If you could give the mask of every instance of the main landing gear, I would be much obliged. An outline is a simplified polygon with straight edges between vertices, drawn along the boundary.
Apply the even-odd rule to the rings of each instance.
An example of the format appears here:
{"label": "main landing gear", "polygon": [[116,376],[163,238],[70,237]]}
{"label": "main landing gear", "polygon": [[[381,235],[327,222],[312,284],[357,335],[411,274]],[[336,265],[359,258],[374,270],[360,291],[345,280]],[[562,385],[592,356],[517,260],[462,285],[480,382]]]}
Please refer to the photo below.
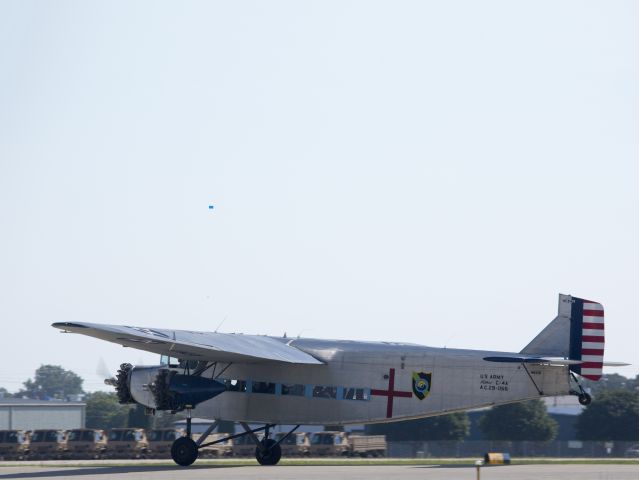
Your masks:
{"label": "main landing gear", "polygon": [[181,466],[188,466],[195,462],[198,456],[198,446],[195,441],[187,437],[182,437],[175,440],[171,448],[171,456],[175,463]]}
{"label": "main landing gear", "polygon": [[587,393],[579,382],[576,376],[571,372],[571,376],[577,385],[579,390],[571,390],[570,393],[577,396],[580,404],[585,406],[589,405],[592,401],[591,395]]}
{"label": "main landing gear", "polygon": [[[272,424],[268,424],[263,427],[252,429],[247,424],[242,422],[241,424],[245,432],[233,435],[207,443],[203,443],[219,423],[217,421],[210,425],[206,431],[198,438],[197,442],[191,438],[191,408],[187,407],[187,412],[186,425],[187,429],[186,436],[176,439],[171,448],[171,456],[175,463],[182,466],[188,466],[195,462],[198,456],[198,452],[199,448],[208,446],[246,435],[250,436],[256,445],[255,456],[259,464],[267,466],[275,465],[280,461],[282,452],[279,444],[295,431],[300,425],[296,426],[283,437],[279,441],[269,438],[270,429],[276,425]],[[264,431],[264,438],[261,440],[257,437],[256,432]]]}
{"label": "main landing gear", "polygon": [[[191,409],[190,405],[187,409],[187,420],[186,418],[187,433],[185,437],[180,437],[173,442],[171,449],[171,456],[175,463],[181,466],[188,466],[195,462],[198,456],[198,450],[199,446],[191,437],[191,424],[192,420],[191,415]],[[213,429],[218,423],[214,422]]]}
{"label": "main landing gear", "polygon": [[246,434],[250,436],[256,444],[255,457],[260,465],[269,466],[275,465],[280,461],[282,452],[281,451],[280,443],[295,431],[301,425],[297,425],[282,438],[278,441],[269,438],[270,427],[275,425],[266,425],[264,428],[264,438],[260,441],[255,434],[255,430],[251,430],[247,424],[242,422],[241,424],[244,429]]}

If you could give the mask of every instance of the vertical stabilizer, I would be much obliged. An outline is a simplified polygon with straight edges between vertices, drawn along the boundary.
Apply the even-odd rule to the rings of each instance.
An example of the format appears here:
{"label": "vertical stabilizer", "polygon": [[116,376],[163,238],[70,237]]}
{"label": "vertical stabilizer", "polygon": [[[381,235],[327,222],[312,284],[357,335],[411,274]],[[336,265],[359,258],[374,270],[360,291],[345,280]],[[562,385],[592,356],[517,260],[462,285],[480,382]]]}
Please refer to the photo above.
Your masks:
{"label": "vertical stabilizer", "polygon": [[522,350],[521,354],[550,357],[560,357],[583,362],[577,365],[571,365],[570,370],[590,380],[600,380],[602,373],[604,350],[604,307],[599,303],[588,300],[559,294],[558,316]]}

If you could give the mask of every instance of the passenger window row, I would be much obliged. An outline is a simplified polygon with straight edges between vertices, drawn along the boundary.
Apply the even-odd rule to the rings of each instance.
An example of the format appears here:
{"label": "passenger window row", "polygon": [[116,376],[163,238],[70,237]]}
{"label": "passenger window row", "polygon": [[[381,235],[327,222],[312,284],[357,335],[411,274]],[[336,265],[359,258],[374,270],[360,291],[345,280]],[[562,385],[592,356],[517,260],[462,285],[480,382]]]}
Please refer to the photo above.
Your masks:
{"label": "passenger window row", "polygon": [[310,398],[321,398],[347,400],[368,401],[370,398],[370,389],[366,388],[343,387],[316,385],[292,384],[233,379],[222,379],[228,391],[269,394],[288,396],[298,396]]}

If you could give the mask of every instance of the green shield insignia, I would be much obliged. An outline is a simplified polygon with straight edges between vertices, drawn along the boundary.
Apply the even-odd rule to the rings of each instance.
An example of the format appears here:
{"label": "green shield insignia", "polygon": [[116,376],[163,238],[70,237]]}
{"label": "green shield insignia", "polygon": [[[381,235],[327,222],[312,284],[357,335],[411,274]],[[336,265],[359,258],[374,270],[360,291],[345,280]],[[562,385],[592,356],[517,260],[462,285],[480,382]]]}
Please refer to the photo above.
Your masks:
{"label": "green shield insignia", "polygon": [[414,394],[422,401],[430,392],[431,386],[432,373],[417,372],[413,372],[412,379],[412,386]]}

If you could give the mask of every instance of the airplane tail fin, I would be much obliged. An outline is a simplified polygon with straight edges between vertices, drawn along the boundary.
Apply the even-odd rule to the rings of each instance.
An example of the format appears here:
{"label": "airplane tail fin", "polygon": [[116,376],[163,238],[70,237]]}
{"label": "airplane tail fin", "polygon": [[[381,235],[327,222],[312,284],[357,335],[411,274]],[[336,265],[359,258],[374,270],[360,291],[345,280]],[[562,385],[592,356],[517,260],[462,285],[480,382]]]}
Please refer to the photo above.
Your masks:
{"label": "airplane tail fin", "polygon": [[602,304],[592,301],[560,294],[558,316],[543,330],[520,352],[521,354],[548,357],[561,357],[581,362],[569,366],[570,370],[590,380],[600,380],[602,373],[604,350],[604,310]]}

